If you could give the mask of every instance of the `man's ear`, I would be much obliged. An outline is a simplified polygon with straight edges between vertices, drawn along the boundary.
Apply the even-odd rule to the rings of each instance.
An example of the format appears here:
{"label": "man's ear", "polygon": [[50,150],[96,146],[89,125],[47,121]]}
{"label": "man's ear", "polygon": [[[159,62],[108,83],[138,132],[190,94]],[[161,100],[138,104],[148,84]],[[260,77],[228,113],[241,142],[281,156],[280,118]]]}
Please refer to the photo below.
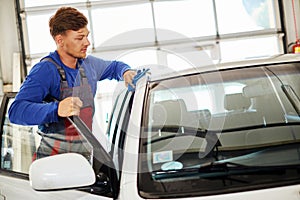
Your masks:
{"label": "man's ear", "polygon": [[59,35],[56,35],[54,39],[57,45],[58,46],[62,47],[64,43],[63,36],[61,34],[57,34]]}

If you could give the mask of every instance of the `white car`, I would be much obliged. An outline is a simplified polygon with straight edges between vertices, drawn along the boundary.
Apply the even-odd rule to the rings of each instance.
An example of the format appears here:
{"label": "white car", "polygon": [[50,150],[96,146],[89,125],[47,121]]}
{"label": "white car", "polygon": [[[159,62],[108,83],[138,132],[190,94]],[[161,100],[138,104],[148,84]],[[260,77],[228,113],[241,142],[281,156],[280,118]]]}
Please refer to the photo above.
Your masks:
{"label": "white car", "polygon": [[83,136],[86,147],[90,151],[89,159],[75,152],[56,155],[32,161],[35,152],[39,144],[40,137],[36,132],[37,126],[28,127],[11,124],[7,117],[7,110],[14,97],[15,93],[8,93],[3,97],[1,111],[1,135],[0,200],[39,199],[73,200],[112,199],[128,200],[139,199],[155,199],[226,200],[249,199],[253,200],[278,199],[299,200],[300,194],[300,55],[292,54],[271,57],[190,69],[186,71],[156,75],[152,70],[138,80],[134,91],[121,90],[116,99],[110,120],[107,135],[110,145],[103,148],[92,132],[91,133],[77,116],[72,119],[73,124]]}

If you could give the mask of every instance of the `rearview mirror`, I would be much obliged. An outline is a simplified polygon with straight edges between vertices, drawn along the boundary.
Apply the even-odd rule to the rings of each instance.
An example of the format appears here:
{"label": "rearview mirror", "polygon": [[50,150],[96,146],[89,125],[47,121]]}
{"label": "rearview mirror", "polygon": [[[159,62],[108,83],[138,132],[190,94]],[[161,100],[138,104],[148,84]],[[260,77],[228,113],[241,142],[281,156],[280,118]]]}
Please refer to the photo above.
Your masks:
{"label": "rearview mirror", "polygon": [[36,190],[49,190],[62,189],[73,188],[92,185],[95,181],[95,174],[92,167],[85,157],[79,154],[73,153],[66,153],[47,157],[34,161],[31,165],[29,171],[29,175],[31,187]]}

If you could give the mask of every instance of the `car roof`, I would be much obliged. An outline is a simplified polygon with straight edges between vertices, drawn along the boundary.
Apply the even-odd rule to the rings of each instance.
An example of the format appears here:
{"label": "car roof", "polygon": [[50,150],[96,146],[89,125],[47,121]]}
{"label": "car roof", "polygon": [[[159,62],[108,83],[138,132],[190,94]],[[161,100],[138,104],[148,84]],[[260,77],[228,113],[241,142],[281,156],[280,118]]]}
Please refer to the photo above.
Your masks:
{"label": "car roof", "polygon": [[189,69],[185,69],[180,71],[176,71],[171,69],[167,67],[156,65],[158,66],[151,66],[150,69],[150,73],[149,77],[150,81],[156,81],[160,80],[167,79],[174,77],[182,76],[190,74],[200,73],[227,69],[246,67],[251,67],[261,65],[266,65],[282,63],[296,62],[300,62],[300,54],[282,54],[278,55],[272,55],[274,56],[256,58],[240,60],[236,61],[224,62],[215,63],[217,64],[212,63],[208,65],[196,67],[192,67]]}

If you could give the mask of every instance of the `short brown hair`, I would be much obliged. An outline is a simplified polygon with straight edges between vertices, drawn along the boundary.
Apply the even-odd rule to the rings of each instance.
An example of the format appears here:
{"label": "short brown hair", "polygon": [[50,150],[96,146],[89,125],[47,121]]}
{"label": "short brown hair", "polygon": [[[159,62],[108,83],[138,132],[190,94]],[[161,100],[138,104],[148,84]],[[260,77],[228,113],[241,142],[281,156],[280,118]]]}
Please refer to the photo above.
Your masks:
{"label": "short brown hair", "polygon": [[60,7],[56,12],[50,19],[49,22],[50,33],[54,39],[54,37],[59,34],[64,34],[67,30],[71,30],[76,31],[80,29],[85,27],[88,23],[88,21],[86,17],[80,12],[76,9],[71,7]]}

